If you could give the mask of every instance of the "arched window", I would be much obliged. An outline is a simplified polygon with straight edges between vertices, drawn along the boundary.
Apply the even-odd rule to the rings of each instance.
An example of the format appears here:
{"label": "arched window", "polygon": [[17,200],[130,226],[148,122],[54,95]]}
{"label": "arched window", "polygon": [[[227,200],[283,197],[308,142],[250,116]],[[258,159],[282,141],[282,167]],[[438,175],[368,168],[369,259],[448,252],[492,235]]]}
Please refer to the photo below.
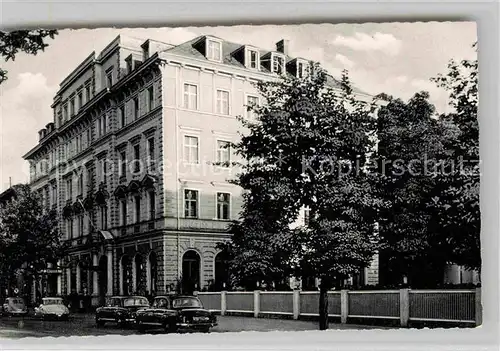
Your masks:
{"label": "arched window", "polygon": [[127,255],[124,255],[121,260],[121,269],[120,273],[121,283],[121,294],[124,295],[129,295],[132,291],[132,263],[130,259]]}
{"label": "arched window", "polygon": [[145,270],[143,259],[143,258],[140,254],[136,254],[134,258],[133,267],[133,293],[135,294],[144,295],[145,291],[143,282],[144,280],[143,274]]}
{"label": "arched window", "polygon": [[182,283],[183,293],[192,294],[196,290],[200,290],[200,271],[201,259],[198,253],[194,250],[190,250],[184,253],[182,261]]}
{"label": "arched window", "polygon": [[100,259],[99,261],[98,276],[98,292],[100,304],[101,306],[104,305],[105,299],[106,294],[108,289],[107,290],[108,276],[108,272],[107,268],[108,262],[107,256],[103,255]]}
{"label": "arched window", "polygon": [[147,264],[147,289],[150,294],[157,291],[157,277],[158,273],[157,271],[158,269],[156,253],[153,251],[149,254]]}

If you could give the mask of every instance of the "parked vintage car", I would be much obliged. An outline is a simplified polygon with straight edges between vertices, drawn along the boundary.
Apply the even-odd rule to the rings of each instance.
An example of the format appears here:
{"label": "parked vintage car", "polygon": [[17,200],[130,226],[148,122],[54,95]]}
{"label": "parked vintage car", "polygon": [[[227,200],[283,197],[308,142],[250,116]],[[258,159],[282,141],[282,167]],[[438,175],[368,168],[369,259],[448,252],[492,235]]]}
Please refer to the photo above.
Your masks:
{"label": "parked vintage car", "polygon": [[64,303],[62,298],[58,297],[46,297],[42,299],[42,303],[37,307],[35,307],[35,317],[37,318],[46,319],[53,318],[57,319],[66,320],[69,318],[69,311],[67,307]]}
{"label": "parked vintage car", "polygon": [[7,297],[4,302],[0,311],[1,316],[2,315],[9,316],[22,316],[27,315],[28,311],[27,307],[23,298],[19,297]]}
{"label": "parked vintage car", "polygon": [[136,312],[142,309],[149,307],[149,302],[146,297],[138,296],[115,296],[111,297],[107,305],[96,309],[95,319],[97,326],[102,326],[107,322],[113,322],[122,327],[130,323],[134,323]]}
{"label": "parked vintage car", "polygon": [[155,297],[151,308],[144,309],[137,312],[136,319],[136,325],[139,331],[143,332],[148,328],[163,328],[166,332],[189,331],[196,331],[209,332],[209,329],[217,325],[217,321],[216,316],[204,308],[200,299],[194,296],[188,296],[173,295],[169,296],[161,296]]}

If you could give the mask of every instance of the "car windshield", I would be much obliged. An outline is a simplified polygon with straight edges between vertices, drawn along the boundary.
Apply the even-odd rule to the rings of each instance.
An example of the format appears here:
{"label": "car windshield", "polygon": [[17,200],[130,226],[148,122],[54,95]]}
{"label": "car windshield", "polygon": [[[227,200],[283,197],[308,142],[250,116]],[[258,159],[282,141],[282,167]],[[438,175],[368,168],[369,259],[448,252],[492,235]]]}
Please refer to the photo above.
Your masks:
{"label": "car windshield", "polygon": [[139,297],[135,297],[133,298],[129,298],[125,299],[124,303],[124,307],[139,306],[149,306],[149,303],[147,299],[145,298]]}
{"label": "car windshield", "polygon": [[121,305],[122,299],[116,298],[112,298],[109,303],[109,306],[116,307],[120,307]]}
{"label": "car windshield", "polygon": [[63,303],[62,299],[56,299],[45,298],[41,300],[44,305],[62,305]]}
{"label": "car windshield", "polygon": [[168,307],[168,303],[167,299],[163,298],[156,298],[153,303],[153,307],[158,308],[166,308]]}
{"label": "car windshield", "polygon": [[203,307],[200,300],[196,298],[192,297],[186,297],[182,298],[177,298],[173,300],[172,304],[173,308],[199,308]]}

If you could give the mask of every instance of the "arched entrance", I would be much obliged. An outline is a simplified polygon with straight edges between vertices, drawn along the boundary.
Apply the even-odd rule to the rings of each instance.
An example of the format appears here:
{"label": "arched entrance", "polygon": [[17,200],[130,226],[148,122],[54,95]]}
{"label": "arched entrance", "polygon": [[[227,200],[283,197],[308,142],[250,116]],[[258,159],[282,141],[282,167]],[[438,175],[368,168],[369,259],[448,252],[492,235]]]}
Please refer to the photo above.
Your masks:
{"label": "arched entrance", "polygon": [[121,260],[120,263],[120,268],[121,288],[122,292],[121,290],[122,295],[128,295],[132,293],[132,263],[129,257],[130,256],[124,255]]}
{"label": "arched entrance", "polygon": [[224,290],[229,288],[230,286],[229,264],[230,258],[226,251],[222,251],[216,255],[214,262],[214,288],[218,291]]}
{"label": "arched entrance", "polygon": [[108,261],[107,256],[104,255],[100,258],[99,262],[98,269],[98,287],[99,303],[102,307],[105,303],[105,298],[107,291],[107,284],[108,280],[107,267]]}
{"label": "arched entrance", "polygon": [[133,286],[133,294],[144,295],[145,293],[144,281],[144,277],[145,269],[142,255],[138,254],[136,254],[134,258],[133,267],[132,266]]}
{"label": "arched entrance", "polygon": [[192,294],[195,290],[200,289],[200,270],[201,260],[200,256],[195,250],[189,250],[184,253],[182,260],[182,287],[183,293]]}
{"label": "arched entrance", "polygon": [[147,266],[147,289],[150,295],[151,294],[157,291],[157,277],[158,273],[157,272],[158,268],[157,259],[156,253],[153,251],[148,255]]}

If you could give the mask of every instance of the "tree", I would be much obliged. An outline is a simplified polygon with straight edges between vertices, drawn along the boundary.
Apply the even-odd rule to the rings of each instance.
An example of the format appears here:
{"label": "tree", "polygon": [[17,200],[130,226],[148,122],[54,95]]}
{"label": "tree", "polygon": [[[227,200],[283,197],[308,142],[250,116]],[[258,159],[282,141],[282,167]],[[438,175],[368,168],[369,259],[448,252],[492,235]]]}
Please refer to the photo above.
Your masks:
{"label": "tree", "polygon": [[479,145],[477,115],[477,60],[463,60],[460,64],[450,60],[447,73],[431,80],[448,91],[450,104],[454,111],[447,114],[437,115],[427,92],[416,93],[407,103],[386,95],[383,97],[389,103],[378,112],[377,133],[379,141],[378,152],[374,155],[377,165],[377,187],[385,204],[380,213],[380,234],[383,251],[388,267],[380,271],[390,270],[390,275],[398,279],[406,275],[413,286],[433,286],[442,283],[442,270],[445,264],[452,262],[474,269],[480,268],[480,246],[479,233],[480,227],[479,196]]}
{"label": "tree", "polygon": [[[38,29],[36,30],[23,30],[8,32],[0,31],[0,52],[5,61],[11,60],[15,60],[16,56],[20,51],[32,55],[36,55],[39,51],[43,51],[48,45],[45,41],[48,37],[52,39],[58,34],[57,30],[48,30]],[[0,84],[6,80],[7,80],[7,71],[0,68]]]}
{"label": "tree", "polygon": [[16,198],[0,210],[0,239],[2,246],[0,261],[1,274],[5,280],[10,280],[14,273],[23,267],[28,268],[34,273],[46,268],[48,262],[55,261],[63,256],[65,246],[61,241],[56,212],[52,211],[45,211],[38,195],[30,189],[29,185],[18,185],[16,189]]}
{"label": "tree", "polygon": [[411,285],[438,282],[441,278],[439,273],[448,257],[445,253],[439,239],[431,229],[436,218],[435,214],[429,205],[437,192],[437,173],[449,156],[448,145],[450,140],[456,137],[457,131],[448,124],[434,118],[435,108],[428,100],[430,95],[424,91],[416,94],[406,103],[399,99],[387,98],[388,104],[379,110],[377,124],[378,150],[373,156],[374,170],[379,176],[373,178],[376,182],[376,186],[384,204],[378,214],[381,245],[381,265],[386,265],[383,270],[387,275],[383,283],[393,285],[402,283],[401,278],[406,277]]}
{"label": "tree", "polygon": [[[447,249],[450,253],[450,261],[464,266],[470,269],[480,270],[481,266],[480,247],[480,221],[479,188],[480,177],[479,166],[480,162],[479,151],[479,125],[477,117],[478,91],[478,60],[463,60],[458,63],[452,59],[449,63],[447,72],[431,79],[439,86],[445,89],[449,94],[449,104],[454,112],[440,115],[440,119],[454,125],[458,131],[457,137],[450,140],[451,159],[446,173],[441,174],[438,179],[441,191],[434,199],[432,206],[437,212],[438,228],[446,238]],[[472,46],[477,49],[477,42]]]}
{"label": "tree", "polygon": [[[257,114],[256,121],[242,121],[247,130],[233,147],[242,160],[242,171],[235,182],[245,190],[242,219],[232,226],[234,239],[228,246],[233,253],[232,271],[240,283],[251,277],[259,278],[269,275],[273,279],[281,279],[292,273],[296,276],[314,276],[321,279],[320,318],[320,329],[328,329],[328,304],[327,293],[337,280],[345,278],[370,262],[376,248],[373,228],[377,203],[372,194],[365,167],[367,155],[373,147],[373,106],[355,101],[346,72],[343,77],[340,91],[331,87],[332,79],[318,65],[310,66],[310,74],[300,79],[287,77],[271,82],[259,82],[257,87],[265,102],[262,106],[249,107]],[[311,225],[292,229],[291,224],[297,219],[300,209],[306,205],[311,211]]]}

